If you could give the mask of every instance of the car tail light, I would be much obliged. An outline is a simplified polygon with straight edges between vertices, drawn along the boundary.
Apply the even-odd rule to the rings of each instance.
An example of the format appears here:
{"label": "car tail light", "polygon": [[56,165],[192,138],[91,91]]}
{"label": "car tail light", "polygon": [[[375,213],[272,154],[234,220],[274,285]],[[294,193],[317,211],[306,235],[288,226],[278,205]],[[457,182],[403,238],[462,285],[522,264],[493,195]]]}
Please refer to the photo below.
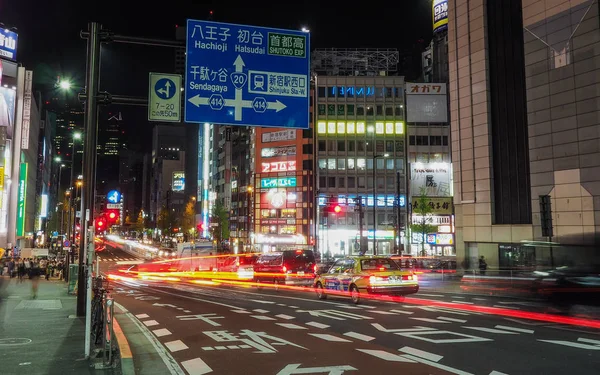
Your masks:
{"label": "car tail light", "polygon": [[313,268],[313,269],[316,274],[317,270],[317,265],[314,265]]}
{"label": "car tail light", "polygon": [[288,267],[284,266],[282,268],[283,273],[287,273],[287,268]]}
{"label": "car tail light", "polygon": [[402,280],[409,281],[418,281],[418,279],[417,275],[403,275],[402,278]]}

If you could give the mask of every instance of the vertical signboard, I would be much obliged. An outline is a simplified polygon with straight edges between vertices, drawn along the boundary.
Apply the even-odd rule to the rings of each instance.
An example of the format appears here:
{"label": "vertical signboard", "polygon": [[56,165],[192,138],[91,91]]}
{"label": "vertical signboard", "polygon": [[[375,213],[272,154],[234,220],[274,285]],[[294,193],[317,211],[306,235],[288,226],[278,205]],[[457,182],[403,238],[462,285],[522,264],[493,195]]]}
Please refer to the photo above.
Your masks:
{"label": "vertical signboard", "polygon": [[448,0],[433,0],[432,6],[433,28],[434,33],[442,31],[447,29],[448,21]]}
{"label": "vertical signboard", "polygon": [[186,190],[185,189],[185,172],[181,171],[174,171],[172,177],[172,190],[177,192]]}
{"label": "vertical signboard", "polygon": [[27,70],[25,77],[25,86],[23,106],[22,134],[21,137],[21,149],[24,150],[28,149],[29,145],[30,126],[31,112],[32,90],[32,81],[33,71]]}
{"label": "vertical signboard", "polygon": [[447,88],[445,83],[406,83],[407,122],[424,123],[444,123],[448,121],[447,92]]}
{"label": "vertical signboard", "polygon": [[181,75],[172,74],[149,73],[149,84],[148,121],[175,122],[180,122],[181,118]]}
{"label": "vertical signboard", "polygon": [[25,230],[25,218],[27,183],[28,167],[28,163],[21,163],[20,168],[18,190],[17,212],[16,231],[16,237],[24,236]]}

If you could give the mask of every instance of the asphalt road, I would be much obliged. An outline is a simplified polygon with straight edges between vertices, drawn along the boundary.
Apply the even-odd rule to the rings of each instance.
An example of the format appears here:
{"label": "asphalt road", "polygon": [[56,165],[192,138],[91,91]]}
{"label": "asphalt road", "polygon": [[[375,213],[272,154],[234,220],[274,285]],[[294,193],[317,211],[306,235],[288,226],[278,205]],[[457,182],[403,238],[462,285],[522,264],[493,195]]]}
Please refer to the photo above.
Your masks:
{"label": "asphalt road", "polygon": [[[468,311],[460,307],[491,304],[505,306],[515,310],[527,310],[527,305],[510,305],[511,301],[467,300],[471,297],[454,296],[458,309],[403,302],[376,301],[368,300],[357,306],[342,297],[319,301],[312,291],[301,292],[216,285],[138,281],[112,283],[114,299],[132,314],[156,341],[162,345],[183,371],[172,373],[204,374],[295,374],[299,373],[362,374],[404,373],[411,374],[564,374],[570,372],[580,374],[597,374],[600,363],[600,330],[582,327],[510,318]],[[437,301],[447,298],[424,293],[422,297]]]}

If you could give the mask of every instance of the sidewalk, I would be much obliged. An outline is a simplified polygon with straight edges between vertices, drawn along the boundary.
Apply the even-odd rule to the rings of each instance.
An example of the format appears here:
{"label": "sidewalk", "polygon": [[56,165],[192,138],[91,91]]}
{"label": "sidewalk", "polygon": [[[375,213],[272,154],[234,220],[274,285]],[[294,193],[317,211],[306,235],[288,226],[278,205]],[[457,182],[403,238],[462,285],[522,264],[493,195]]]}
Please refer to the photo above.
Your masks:
{"label": "sidewalk", "polygon": [[76,297],[67,295],[65,282],[54,279],[48,281],[40,279],[37,299],[31,299],[31,282],[25,278],[21,284],[15,279],[0,277],[0,282],[5,283],[0,289],[4,289],[0,303],[0,373],[7,375],[55,374],[60,375],[72,374],[119,375],[121,369],[95,370],[90,366],[91,361],[84,359],[85,318],[76,318]]}

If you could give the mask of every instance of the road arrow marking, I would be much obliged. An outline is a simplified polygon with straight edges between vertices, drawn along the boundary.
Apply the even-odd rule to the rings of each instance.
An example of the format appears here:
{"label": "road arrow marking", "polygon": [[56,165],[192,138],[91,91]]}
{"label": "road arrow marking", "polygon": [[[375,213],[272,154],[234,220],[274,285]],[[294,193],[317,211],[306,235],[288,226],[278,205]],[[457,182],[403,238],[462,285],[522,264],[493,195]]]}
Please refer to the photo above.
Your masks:
{"label": "road arrow marking", "polygon": [[323,367],[301,368],[300,367],[301,364],[289,364],[279,372],[278,371],[277,375],[308,374],[315,374],[326,373],[330,375],[340,375],[344,373],[344,371],[354,371],[358,369],[348,365],[332,366]]}
{"label": "road arrow marking", "polygon": [[153,306],[164,307],[168,307],[177,308],[177,306],[170,304],[153,303]]}

